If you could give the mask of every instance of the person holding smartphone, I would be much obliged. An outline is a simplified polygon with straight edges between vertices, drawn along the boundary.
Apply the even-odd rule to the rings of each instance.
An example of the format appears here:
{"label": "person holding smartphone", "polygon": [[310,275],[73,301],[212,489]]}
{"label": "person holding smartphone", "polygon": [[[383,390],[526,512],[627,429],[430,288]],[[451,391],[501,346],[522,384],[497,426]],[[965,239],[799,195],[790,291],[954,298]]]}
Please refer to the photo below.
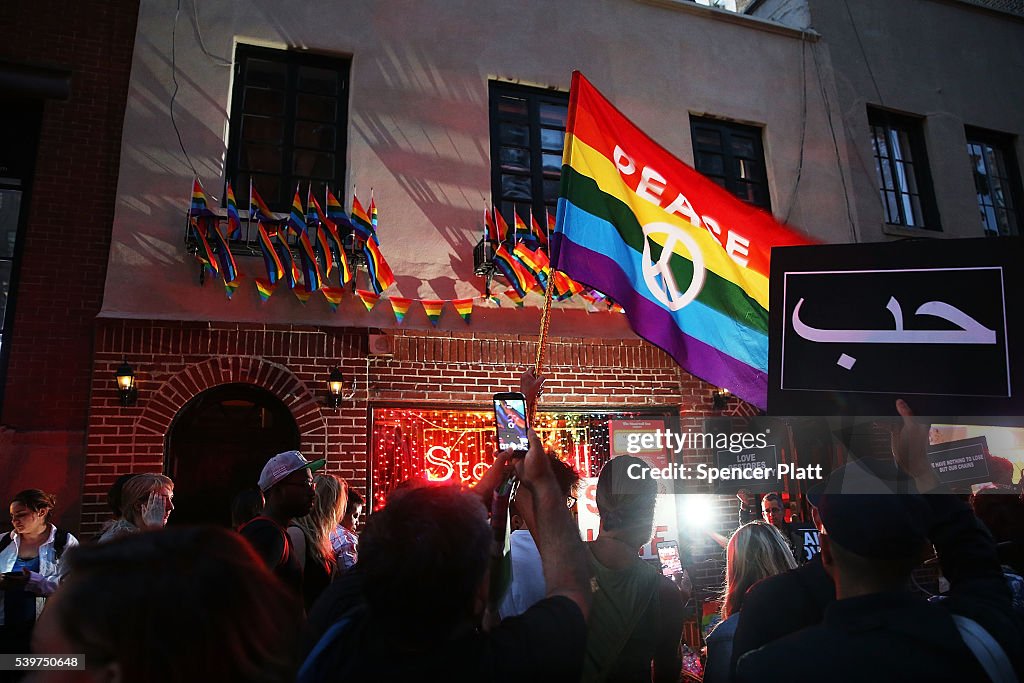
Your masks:
{"label": "person holding smartphone", "polygon": [[0,538],[0,638],[0,653],[28,653],[33,627],[46,602],[46,598],[54,592],[63,573],[62,560],[64,550],[79,543],[68,531],[58,529],[52,522],[52,513],[56,503],[54,496],[38,489],[27,489],[16,494],[10,504],[10,514],[14,530]]}

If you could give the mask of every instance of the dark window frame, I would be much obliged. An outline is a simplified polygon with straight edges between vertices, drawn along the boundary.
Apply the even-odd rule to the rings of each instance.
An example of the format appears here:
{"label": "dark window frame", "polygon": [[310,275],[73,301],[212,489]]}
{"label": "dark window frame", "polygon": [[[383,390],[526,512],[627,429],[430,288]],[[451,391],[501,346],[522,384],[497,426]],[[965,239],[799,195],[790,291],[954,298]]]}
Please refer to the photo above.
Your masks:
{"label": "dark window frame", "polygon": [[[316,192],[322,192],[324,184],[329,183],[335,188],[344,182],[346,176],[350,85],[351,81],[351,59],[347,57],[269,48],[240,43],[236,46],[229,132],[225,168],[226,179],[231,181],[240,213],[244,214],[248,206],[248,188],[250,176],[277,177],[277,198],[263,197],[272,211],[288,213],[297,181],[304,187],[312,180]],[[288,73],[285,89],[284,113],[279,117],[283,122],[280,140],[281,162],[279,174],[263,173],[241,165],[245,107],[245,95],[250,60],[254,59],[284,64]],[[339,73],[336,114],[332,122],[335,127],[335,143],[333,149],[335,160],[333,177],[299,175],[294,172],[295,149],[316,149],[297,144],[295,136],[297,116],[298,74],[301,67],[335,70]]]}
{"label": "dark window frame", "polygon": [[[872,144],[872,157],[875,161],[876,183],[885,221],[888,225],[903,229],[937,231],[942,231],[924,135],[924,118],[869,106],[867,111]],[[891,152],[883,158],[875,146],[877,129],[884,129],[886,145],[891,144],[891,132],[900,132],[905,135],[909,146],[910,160],[896,159]],[[897,160],[913,170],[912,183],[917,189],[916,194],[911,186],[898,185],[895,179],[901,174],[896,165]],[[921,216],[907,215],[905,199],[917,196]],[[894,197],[895,214],[891,211],[885,193],[892,193]],[[888,170],[893,182],[891,186],[886,184],[884,170]],[[911,204],[911,214],[915,213]]]}
{"label": "dark window frame", "polygon": [[[767,165],[763,142],[763,128],[712,117],[690,114],[690,122],[695,169],[724,188],[741,200],[770,212],[772,208],[770,188],[767,175]],[[733,141],[742,137],[753,141],[751,153],[747,155],[739,154]],[[721,172],[711,172],[702,160],[718,155],[722,160]],[[701,132],[713,132],[719,137],[720,145],[713,145],[701,142]],[[749,197],[752,189],[753,199]]]}
{"label": "dark window frame", "polygon": [[[1024,234],[1024,197],[1020,169],[1016,153],[1015,139],[1012,135],[972,126],[965,126],[965,135],[968,148],[972,145],[987,145],[999,152],[1006,168],[1006,178],[1000,178],[1008,184],[1010,207],[1005,207],[1010,214],[1009,227],[1011,236]],[[982,227],[985,235],[1002,236],[1000,232],[987,230],[983,222]],[[980,194],[977,190],[978,177],[975,177],[976,188],[976,197]],[[976,171],[972,163],[972,173]]]}
{"label": "dark window frame", "polygon": [[[544,227],[545,210],[555,215],[557,204],[557,195],[550,201],[544,200],[544,181],[560,183],[561,175],[561,163],[557,173],[545,173],[543,169],[543,159],[545,152],[541,139],[541,130],[561,130],[564,138],[565,124],[561,128],[541,122],[540,112],[542,104],[566,108],[566,122],[569,94],[565,92],[502,81],[490,80],[488,89],[491,168],[491,188],[493,204],[513,229],[513,205],[529,228],[529,215],[524,215],[524,207],[528,207],[540,225]],[[500,127],[501,123],[524,123],[528,126],[530,138],[527,146],[517,146],[530,150],[530,168],[528,172],[503,170],[501,156],[502,141]],[[506,200],[502,192],[502,173],[530,178],[530,200]],[[499,105],[503,96],[525,99],[527,103],[527,117],[525,121],[520,117],[500,111]],[[552,148],[547,154],[555,153]]]}

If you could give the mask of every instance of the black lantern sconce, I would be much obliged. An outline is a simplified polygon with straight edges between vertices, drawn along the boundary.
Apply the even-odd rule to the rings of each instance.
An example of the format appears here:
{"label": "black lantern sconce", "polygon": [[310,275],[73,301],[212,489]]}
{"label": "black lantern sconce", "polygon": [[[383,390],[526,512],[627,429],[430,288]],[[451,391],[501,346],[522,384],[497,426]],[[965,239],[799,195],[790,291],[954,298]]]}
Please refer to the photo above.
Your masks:
{"label": "black lantern sconce", "polygon": [[340,407],[341,401],[352,399],[355,394],[355,382],[347,384],[339,368],[336,367],[331,370],[328,380],[328,393],[326,403],[328,407],[335,408]]}
{"label": "black lantern sconce", "polygon": [[713,409],[721,411],[726,409],[728,405],[728,402],[731,396],[731,392],[727,389],[721,389],[713,393]]}
{"label": "black lantern sconce", "polygon": [[117,388],[121,406],[126,407],[132,406],[136,404],[138,396],[138,391],[135,385],[135,378],[133,368],[124,360],[115,373]]}

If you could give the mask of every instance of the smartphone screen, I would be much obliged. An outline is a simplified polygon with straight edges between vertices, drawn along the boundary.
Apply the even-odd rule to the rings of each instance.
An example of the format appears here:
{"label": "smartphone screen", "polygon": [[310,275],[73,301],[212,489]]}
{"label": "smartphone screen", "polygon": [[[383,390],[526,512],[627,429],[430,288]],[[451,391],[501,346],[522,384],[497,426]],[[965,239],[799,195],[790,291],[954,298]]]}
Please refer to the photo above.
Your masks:
{"label": "smartphone screen", "polygon": [[683,569],[681,563],[677,541],[666,541],[657,543],[657,548],[662,574],[667,577],[671,577],[682,573]]}
{"label": "smartphone screen", "polygon": [[511,449],[525,451],[529,448],[527,432],[527,409],[525,397],[518,393],[499,393],[494,396],[494,411],[499,450]]}

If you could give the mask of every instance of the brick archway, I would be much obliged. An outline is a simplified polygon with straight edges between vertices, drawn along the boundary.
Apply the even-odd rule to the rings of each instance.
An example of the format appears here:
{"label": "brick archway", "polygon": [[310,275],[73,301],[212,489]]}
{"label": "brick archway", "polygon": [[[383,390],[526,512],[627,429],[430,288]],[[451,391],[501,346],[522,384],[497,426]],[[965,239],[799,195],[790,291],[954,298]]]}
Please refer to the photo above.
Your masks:
{"label": "brick archway", "polygon": [[118,475],[130,472],[163,472],[165,465],[166,438],[177,415],[196,396],[209,389],[231,383],[250,384],[264,389],[278,397],[290,412],[299,430],[302,451],[312,459],[326,456],[328,431],[326,418],[311,389],[285,365],[260,358],[219,356],[187,365],[162,381],[141,399],[137,418],[103,416],[94,412],[91,422],[85,470],[85,489],[83,493],[83,531],[95,531],[108,516],[105,493]]}

